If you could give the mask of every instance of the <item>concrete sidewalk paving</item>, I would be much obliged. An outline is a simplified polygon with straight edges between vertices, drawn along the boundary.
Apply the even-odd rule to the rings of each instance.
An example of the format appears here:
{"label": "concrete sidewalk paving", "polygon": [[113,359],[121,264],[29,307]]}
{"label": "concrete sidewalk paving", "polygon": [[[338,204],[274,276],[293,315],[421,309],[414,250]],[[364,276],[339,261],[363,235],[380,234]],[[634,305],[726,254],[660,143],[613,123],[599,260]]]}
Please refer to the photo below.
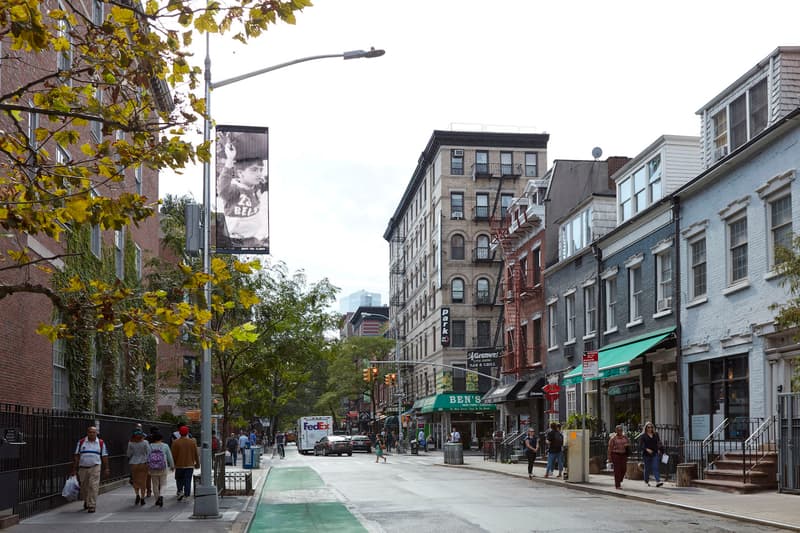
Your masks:
{"label": "concrete sidewalk paving", "polygon": [[124,483],[103,492],[98,496],[96,513],[91,514],[86,512],[81,501],[72,502],[62,506],[33,516],[8,529],[11,533],[63,533],[67,532],[84,533],[90,532],[141,533],[145,527],[173,533],[187,532],[240,533],[246,532],[257,508],[260,493],[269,470],[270,462],[270,451],[261,457],[261,468],[246,470],[240,467],[227,466],[226,471],[251,471],[254,494],[249,496],[227,496],[219,498],[220,518],[208,519],[193,519],[194,496],[177,502],[175,479],[172,473],[168,474],[167,487],[161,492],[165,499],[163,508],[153,506],[155,498],[147,498],[145,506],[134,506],[135,495],[131,485]]}
{"label": "concrete sidewalk paving", "polygon": [[[800,496],[767,491],[748,494],[735,494],[694,487],[677,487],[674,482],[665,482],[662,487],[656,488],[654,483],[649,487],[641,480],[623,480],[621,491],[614,488],[613,475],[589,475],[589,483],[572,483],[556,478],[544,478],[545,468],[536,465],[532,482],[550,484],[571,489],[681,508],[767,526],[800,531]],[[451,468],[460,468],[490,472],[527,479],[527,464],[509,464],[483,460],[481,456],[465,455],[463,465],[436,465]]]}

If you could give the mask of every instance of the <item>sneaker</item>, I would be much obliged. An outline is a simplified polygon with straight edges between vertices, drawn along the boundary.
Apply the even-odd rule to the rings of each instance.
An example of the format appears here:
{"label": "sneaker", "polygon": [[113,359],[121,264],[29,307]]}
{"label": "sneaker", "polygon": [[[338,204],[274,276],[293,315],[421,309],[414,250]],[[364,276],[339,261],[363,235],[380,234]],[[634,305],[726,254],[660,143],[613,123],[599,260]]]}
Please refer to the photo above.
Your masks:
{"label": "sneaker", "polygon": [[649,488],[650,486],[650,484],[648,480],[646,483],[646,484]]}
{"label": "sneaker", "polygon": [[656,485],[656,487],[660,487],[663,486],[663,482],[658,482]]}
{"label": "sneaker", "polygon": [[141,500],[139,495],[137,493],[135,500],[135,505],[139,505]]}
{"label": "sneaker", "polygon": [[94,507],[89,507],[87,510],[88,513],[95,513],[95,511],[96,511]]}
{"label": "sneaker", "polygon": [[185,498],[184,497],[183,493],[179,493],[177,500],[180,501],[181,501]]}

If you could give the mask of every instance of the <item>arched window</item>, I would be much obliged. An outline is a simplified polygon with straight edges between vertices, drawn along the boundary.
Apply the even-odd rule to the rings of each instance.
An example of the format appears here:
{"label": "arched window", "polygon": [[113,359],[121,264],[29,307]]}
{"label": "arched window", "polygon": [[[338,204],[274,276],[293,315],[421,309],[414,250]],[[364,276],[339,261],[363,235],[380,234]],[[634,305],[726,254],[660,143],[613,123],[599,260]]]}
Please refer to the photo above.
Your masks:
{"label": "arched window", "polygon": [[464,282],[461,278],[456,278],[452,280],[451,287],[451,301],[454,303],[464,303]]}
{"label": "arched window", "polygon": [[454,235],[451,239],[451,259],[458,260],[463,260],[465,256],[464,236],[458,235]]}
{"label": "arched window", "polygon": [[488,278],[479,278],[476,283],[476,303],[481,304],[490,304],[490,286]]}
{"label": "arched window", "polygon": [[476,260],[489,260],[489,237],[485,235],[478,235],[476,243]]}

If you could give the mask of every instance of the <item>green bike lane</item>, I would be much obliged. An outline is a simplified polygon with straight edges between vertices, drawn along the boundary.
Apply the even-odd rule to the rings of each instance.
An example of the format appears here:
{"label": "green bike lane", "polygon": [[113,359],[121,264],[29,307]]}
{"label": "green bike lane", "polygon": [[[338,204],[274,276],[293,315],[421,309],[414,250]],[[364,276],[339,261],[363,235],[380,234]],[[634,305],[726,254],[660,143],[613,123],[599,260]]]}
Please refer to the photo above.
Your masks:
{"label": "green bike lane", "polygon": [[343,503],[337,500],[333,492],[327,489],[321,477],[311,467],[271,467],[261,493],[256,511],[247,532],[252,533],[290,531],[294,533],[315,532],[322,530],[334,530],[344,533],[362,533],[367,531]]}

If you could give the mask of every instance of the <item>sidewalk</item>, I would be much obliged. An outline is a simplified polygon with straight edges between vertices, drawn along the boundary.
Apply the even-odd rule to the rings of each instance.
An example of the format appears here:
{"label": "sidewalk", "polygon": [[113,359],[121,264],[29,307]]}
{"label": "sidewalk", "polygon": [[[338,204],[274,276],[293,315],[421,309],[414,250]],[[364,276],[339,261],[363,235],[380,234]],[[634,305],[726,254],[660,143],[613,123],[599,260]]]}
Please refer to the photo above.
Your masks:
{"label": "sidewalk", "polygon": [[[97,512],[92,514],[86,512],[81,501],[72,502],[62,506],[33,516],[6,530],[12,533],[63,533],[67,532],[84,533],[88,532],[141,533],[143,528],[161,531],[198,533],[196,532],[245,533],[258,505],[259,496],[270,466],[271,450],[267,450],[261,457],[261,468],[249,470],[238,467],[226,466],[226,472],[237,471],[251,472],[254,494],[250,496],[226,496],[218,499],[220,517],[215,519],[193,519],[194,495],[178,503],[174,475],[168,474],[167,488],[163,491],[164,505],[162,509],[154,506],[154,498],[147,498],[145,506],[134,506],[135,495],[131,486],[126,483],[101,493],[97,500]],[[195,470],[195,475],[199,474],[200,470]]]}
{"label": "sidewalk", "polygon": [[[800,496],[770,492],[759,492],[751,494],[734,494],[693,487],[677,487],[674,482],[665,482],[662,487],[656,488],[654,482],[650,488],[641,480],[623,480],[621,491],[614,488],[613,475],[590,475],[588,483],[571,483],[555,478],[544,478],[545,468],[538,465],[534,467],[533,483],[545,483],[582,491],[676,507],[767,526],[800,531]],[[480,456],[465,454],[463,465],[436,465],[451,468],[460,468],[490,472],[527,479],[527,464],[509,464],[486,461]]]}

